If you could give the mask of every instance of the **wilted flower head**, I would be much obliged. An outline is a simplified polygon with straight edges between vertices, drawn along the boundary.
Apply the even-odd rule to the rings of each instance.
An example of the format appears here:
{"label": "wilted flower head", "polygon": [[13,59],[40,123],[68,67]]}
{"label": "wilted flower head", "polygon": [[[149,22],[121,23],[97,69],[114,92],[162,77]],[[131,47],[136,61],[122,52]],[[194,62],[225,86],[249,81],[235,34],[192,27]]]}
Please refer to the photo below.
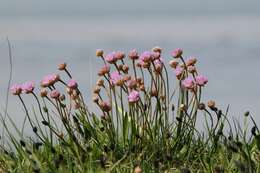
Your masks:
{"label": "wilted flower head", "polygon": [[70,79],[67,84],[69,88],[74,89],[76,89],[78,86],[77,82],[75,81],[77,80],[71,79]]}
{"label": "wilted flower head", "polygon": [[32,93],[35,87],[35,83],[31,81],[27,81],[29,82],[24,82],[26,83],[22,84],[22,91],[27,94]]}
{"label": "wilted flower head", "polygon": [[195,77],[195,79],[196,83],[200,86],[203,86],[207,84],[208,80],[207,78],[202,75],[199,75]]}
{"label": "wilted flower head", "polygon": [[151,53],[152,59],[152,60],[156,60],[160,58],[160,56],[161,56],[159,52],[153,52]]}
{"label": "wilted flower head", "polygon": [[110,53],[105,56],[105,60],[109,63],[111,64],[116,63],[117,59],[115,55],[116,53],[117,52],[112,52]]}
{"label": "wilted flower head", "polygon": [[171,56],[175,58],[177,58],[181,57],[181,56],[183,52],[184,51],[180,48],[178,48],[176,49],[171,52]]}
{"label": "wilted flower head", "polygon": [[152,53],[150,51],[146,51],[144,52],[140,55],[140,59],[144,62],[148,62],[152,61]]}
{"label": "wilted flower head", "polygon": [[60,79],[59,75],[55,74],[50,74],[48,75],[47,75],[42,79],[41,84],[42,87],[48,87],[54,84],[56,83],[54,82],[56,82]]}
{"label": "wilted flower head", "polygon": [[125,53],[121,51],[116,51],[114,55],[117,60],[121,60],[125,58]]}
{"label": "wilted flower head", "polygon": [[59,99],[60,93],[59,91],[55,89],[56,90],[52,90],[50,93],[50,97],[54,99]]}
{"label": "wilted flower head", "polygon": [[179,66],[178,65],[174,71],[177,78],[180,79],[180,77],[181,77],[184,70],[182,67]]}
{"label": "wilted flower head", "polygon": [[120,75],[118,71],[114,71],[116,72],[112,72],[110,76],[110,80],[113,85],[120,85],[121,86],[122,85],[124,81],[122,76]]}
{"label": "wilted flower head", "polygon": [[10,89],[11,93],[14,95],[20,95],[22,91],[22,86],[18,84],[15,84],[11,86]]}
{"label": "wilted flower head", "polygon": [[128,81],[127,84],[128,88],[133,89],[135,89],[137,86],[137,81],[134,79],[132,79]]}
{"label": "wilted flower head", "polygon": [[171,60],[169,63],[170,66],[175,69],[178,65],[180,63],[174,60]]}
{"label": "wilted flower head", "polygon": [[102,57],[104,52],[103,51],[102,49],[97,49],[96,52],[96,56],[98,57]]}
{"label": "wilted flower head", "polygon": [[138,53],[136,49],[134,49],[130,51],[128,55],[129,58],[133,60],[135,60],[139,58]]}
{"label": "wilted flower head", "polygon": [[182,81],[183,88],[184,87],[187,89],[193,89],[195,84],[193,78],[191,77],[189,77],[185,79]]}
{"label": "wilted flower head", "polygon": [[186,60],[186,65],[189,66],[194,66],[196,64],[197,60],[195,57],[190,57],[190,58]]}
{"label": "wilted flower head", "polygon": [[134,103],[138,101],[139,101],[140,97],[139,92],[135,90],[134,90],[130,92],[128,96],[128,100],[130,103]]}
{"label": "wilted flower head", "polygon": [[99,71],[98,74],[99,76],[103,76],[108,73],[110,72],[110,67],[108,65],[104,65]]}
{"label": "wilted flower head", "polygon": [[160,59],[158,59],[154,60],[154,63],[156,72],[161,72],[161,71],[163,67],[163,61],[161,57]]}
{"label": "wilted flower head", "polygon": [[157,46],[153,48],[152,51],[155,52],[159,52],[157,53],[161,54],[162,50],[163,49]]}
{"label": "wilted flower head", "polygon": [[48,93],[49,92],[45,89],[41,89],[40,94],[41,97],[46,97]]}
{"label": "wilted flower head", "polygon": [[196,67],[194,66],[188,66],[187,70],[189,71],[187,72],[194,73],[196,72]]}
{"label": "wilted flower head", "polygon": [[99,103],[99,105],[102,111],[107,112],[109,112],[111,110],[111,106],[108,102],[102,101]]}

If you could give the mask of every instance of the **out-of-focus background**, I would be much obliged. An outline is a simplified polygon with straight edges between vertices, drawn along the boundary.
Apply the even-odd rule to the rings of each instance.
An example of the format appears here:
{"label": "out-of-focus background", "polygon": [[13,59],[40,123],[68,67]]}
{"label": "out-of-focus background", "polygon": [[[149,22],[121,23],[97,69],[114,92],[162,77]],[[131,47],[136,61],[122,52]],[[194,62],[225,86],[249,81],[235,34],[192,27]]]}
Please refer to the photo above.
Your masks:
{"label": "out-of-focus background", "polygon": [[[14,74],[12,83],[17,83],[32,80],[39,82],[43,76],[56,71],[57,63],[67,62],[73,74],[80,83],[91,108],[91,89],[95,82],[95,77],[99,65],[95,56],[95,50],[100,47],[107,52],[113,50],[119,50],[128,51],[134,47],[141,51],[148,50],[155,46],[164,47],[164,59],[170,60],[169,53],[172,49],[179,47],[183,48],[185,57],[196,56],[199,61],[200,72],[208,76],[209,82],[205,90],[205,101],[212,98],[223,108],[230,104],[231,115],[241,120],[245,111],[250,110],[260,124],[260,93],[259,89],[260,71],[260,0],[245,1],[241,0],[228,0],[208,1],[204,0],[188,1],[167,0],[163,1],[153,0],[135,0],[127,1],[111,0],[107,1],[99,0],[92,1],[88,0],[71,1],[67,0],[46,0],[42,1],[28,0],[1,0],[0,5],[0,98],[1,113],[4,108],[9,69],[8,50],[6,39],[7,35],[12,43],[14,62]],[[19,124],[24,116],[21,105],[16,97],[10,96],[9,113]],[[176,80],[173,76],[170,80]],[[28,98],[29,106],[32,106]]]}

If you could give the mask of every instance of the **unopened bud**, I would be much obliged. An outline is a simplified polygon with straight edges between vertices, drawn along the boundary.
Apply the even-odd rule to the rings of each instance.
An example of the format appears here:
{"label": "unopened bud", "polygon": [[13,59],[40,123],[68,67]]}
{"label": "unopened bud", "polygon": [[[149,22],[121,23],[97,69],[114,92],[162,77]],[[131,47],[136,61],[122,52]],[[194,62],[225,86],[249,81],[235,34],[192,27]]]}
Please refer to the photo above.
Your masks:
{"label": "unopened bud", "polygon": [[62,71],[63,70],[65,70],[67,65],[66,63],[62,63],[58,65],[58,69]]}

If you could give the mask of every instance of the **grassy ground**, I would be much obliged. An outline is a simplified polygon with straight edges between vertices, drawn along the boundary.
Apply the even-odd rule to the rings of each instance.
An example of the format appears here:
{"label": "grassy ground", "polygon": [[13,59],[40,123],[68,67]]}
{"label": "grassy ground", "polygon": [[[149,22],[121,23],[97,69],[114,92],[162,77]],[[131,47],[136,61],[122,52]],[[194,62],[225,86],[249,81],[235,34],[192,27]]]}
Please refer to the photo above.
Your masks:
{"label": "grassy ground", "polygon": [[[153,48],[153,50],[139,54],[134,50],[129,52],[128,57],[121,51],[104,54],[102,50],[96,50],[97,57],[105,63],[98,73],[99,78],[93,92],[93,101],[100,110],[94,113],[89,110],[77,82],[73,78],[66,64],[59,64],[58,69],[69,77],[64,79],[56,74],[47,75],[42,81],[39,93],[32,82],[27,82],[23,84],[16,84],[11,87],[11,92],[20,100],[25,112],[24,126],[30,126],[34,134],[31,138],[24,134],[24,129],[17,129],[11,118],[7,114],[7,118],[4,122],[4,115],[1,116],[5,134],[1,147],[0,164],[0,172],[56,172],[68,173],[73,172],[132,172],[136,173],[147,172],[175,172],[186,173],[193,172],[226,173],[246,172],[251,173],[260,172],[260,139],[259,130],[253,118],[249,112],[245,112],[243,128],[238,123],[234,123],[228,116],[228,108],[221,109],[214,101],[205,101],[201,99],[202,92],[208,81],[206,77],[202,76],[196,66],[197,62],[195,58],[184,59],[182,49],[177,49],[171,53],[173,60],[169,62],[171,69],[166,68],[167,64],[162,59],[162,53],[160,48]],[[30,96],[36,101],[34,110],[29,109],[24,101],[25,94]],[[204,130],[198,130],[197,121],[203,121]],[[170,86],[169,80],[174,80],[175,86]]]}

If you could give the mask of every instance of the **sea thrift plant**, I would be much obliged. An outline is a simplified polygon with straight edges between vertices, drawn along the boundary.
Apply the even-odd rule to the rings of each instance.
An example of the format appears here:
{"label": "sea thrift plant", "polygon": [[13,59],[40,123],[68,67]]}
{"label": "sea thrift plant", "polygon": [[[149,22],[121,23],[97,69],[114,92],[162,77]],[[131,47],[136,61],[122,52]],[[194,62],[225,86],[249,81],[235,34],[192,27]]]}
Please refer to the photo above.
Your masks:
{"label": "sea thrift plant", "polygon": [[[154,47],[152,50],[141,52],[134,48],[127,53],[120,51],[115,51],[108,53],[101,49],[96,50],[97,61],[101,61],[103,65],[97,71],[97,82],[93,87],[92,96],[81,91],[81,87],[86,87],[78,83],[69,71],[69,65],[62,63],[58,65],[59,72],[65,74],[65,76],[54,73],[43,77],[39,85],[32,82],[26,82],[22,84],[14,84],[9,91],[20,100],[26,116],[23,125],[32,129],[33,137],[29,137],[20,128],[15,127],[19,140],[11,134],[9,124],[14,125],[10,118],[11,123],[6,123],[2,117],[3,125],[9,138],[8,142],[12,143],[13,147],[1,146],[0,165],[0,171],[11,172],[128,172],[140,173],[145,172],[212,172],[216,173],[229,172],[247,172],[252,173],[260,171],[260,136],[258,127],[249,111],[245,115],[246,122],[244,131],[239,124],[231,122],[227,115],[228,109],[223,109],[213,100],[204,100],[202,96],[209,80],[203,72],[199,71],[197,65],[200,59],[195,57],[186,58],[185,52],[179,48],[165,54],[161,47]],[[36,108],[30,109],[23,98],[26,94],[32,97],[35,102]],[[206,127],[202,130],[198,128],[198,122]],[[92,98],[93,105],[84,100]],[[248,127],[252,127],[248,136]]]}

